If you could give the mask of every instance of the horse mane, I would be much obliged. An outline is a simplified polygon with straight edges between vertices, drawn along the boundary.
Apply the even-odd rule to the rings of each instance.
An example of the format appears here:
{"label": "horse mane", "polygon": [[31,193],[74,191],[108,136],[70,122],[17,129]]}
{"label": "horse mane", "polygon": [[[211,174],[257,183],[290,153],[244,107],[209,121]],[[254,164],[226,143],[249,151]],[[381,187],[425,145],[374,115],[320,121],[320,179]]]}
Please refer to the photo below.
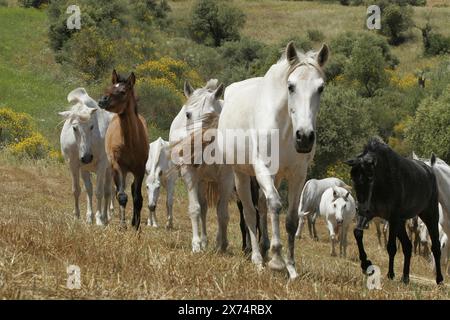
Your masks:
{"label": "horse mane", "polygon": [[69,109],[70,113],[71,113],[70,118],[72,120],[76,119],[80,121],[81,122],[86,122],[90,120],[93,115],[93,114],[88,111],[89,107],[80,102],[78,102]]}

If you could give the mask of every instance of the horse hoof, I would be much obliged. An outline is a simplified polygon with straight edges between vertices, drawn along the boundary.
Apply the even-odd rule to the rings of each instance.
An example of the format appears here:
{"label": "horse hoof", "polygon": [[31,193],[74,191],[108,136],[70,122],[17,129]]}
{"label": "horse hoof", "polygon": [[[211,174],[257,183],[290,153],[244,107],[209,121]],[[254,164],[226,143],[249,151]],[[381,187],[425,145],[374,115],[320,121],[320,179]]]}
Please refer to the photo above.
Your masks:
{"label": "horse hoof", "polygon": [[393,280],[394,280],[395,276],[395,273],[388,273],[387,275],[388,279]]}
{"label": "horse hoof", "polygon": [[287,264],[287,267],[286,265],[288,272],[290,281],[291,280],[295,280],[298,276],[298,274],[296,270],[294,265],[292,264]]}
{"label": "horse hoof", "polygon": [[168,230],[172,230],[173,228],[173,224],[166,224],[166,229]]}
{"label": "horse hoof", "polygon": [[252,258],[251,256],[252,263],[253,263],[257,266],[263,266],[263,259],[261,255],[259,254],[252,254]]}
{"label": "horse hoof", "polygon": [[402,281],[405,285],[409,284],[410,281],[409,276],[405,275],[403,275],[402,280]]}
{"label": "horse hoof", "polygon": [[367,269],[372,265],[372,262],[369,260],[365,260],[367,261],[362,261],[361,263],[361,267],[363,271],[363,273],[367,273]]}
{"label": "horse hoof", "polygon": [[269,265],[268,263],[270,269],[276,271],[282,271],[286,269],[286,266],[284,262],[281,258],[273,258],[269,261]]}
{"label": "horse hoof", "polygon": [[192,251],[193,253],[197,253],[201,252],[201,247],[200,243],[193,243],[192,246]]}

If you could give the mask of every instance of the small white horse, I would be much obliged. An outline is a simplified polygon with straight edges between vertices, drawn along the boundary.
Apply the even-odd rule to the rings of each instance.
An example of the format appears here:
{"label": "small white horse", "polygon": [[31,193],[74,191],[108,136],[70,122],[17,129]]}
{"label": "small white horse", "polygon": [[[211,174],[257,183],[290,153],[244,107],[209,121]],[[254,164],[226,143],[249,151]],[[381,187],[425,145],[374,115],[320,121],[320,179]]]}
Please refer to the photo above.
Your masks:
{"label": "small white horse", "polygon": [[[196,164],[188,163],[180,166],[180,174],[188,190],[189,206],[189,212],[192,224],[192,252],[198,252],[207,247],[206,215],[209,206],[217,208],[218,228],[216,248],[221,251],[225,251],[228,245],[227,236],[227,227],[229,219],[228,210],[228,202],[233,190],[234,182],[231,168],[220,164]],[[171,124],[169,142],[174,145],[191,147],[193,140],[193,135],[199,131],[203,134],[203,118],[211,116],[216,119],[222,110],[223,100],[220,100],[224,90],[224,85],[218,85],[218,81],[214,79],[207,82],[205,87],[194,90],[188,82],[185,83],[184,90],[187,101]],[[194,150],[194,157],[197,155]],[[173,150],[178,149],[173,146]],[[172,162],[174,156],[172,152]]]}
{"label": "small white horse", "polygon": [[146,172],[147,174],[146,185],[148,196],[149,215],[148,222],[149,226],[157,227],[156,212],[157,201],[158,201],[161,185],[166,189],[166,198],[167,220],[166,228],[173,228],[173,215],[172,211],[173,207],[173,200],[175,184],[178,177],[178,172],[173,172],[174,165],[170,157],[170,153],[169,142],[159,137],[158,139],[150,144],[148,159],[146,165]]}
{"label": "small white horse", "polygon": [[305,184],[300,199],[300,204],[298,209],[299,223],[296,234],[296,238],[300,238],[302,232],[305,216],[308,223],[308,228],[310,236],[315,240],[318,240],[317,232],[315,225],[315,221],[319,212],[319,207],[322,195],[329,188],[335,186],[341,187],[350,190],[350,186],[346,185],[342,180],[332,177],[322,179],[310,179]]}
{"label": "small white horse", "polygon": [[[263,266],[263,256],[267,253],[264,245],[261,254],[256,233],[256,211],[253,205],[250,189],[250,177],[255,175],[266,200],[267,210],[271,218],[272,234],[270,246],[272,257],[268,265],[272,270],[288,270],[291,279],[298,277],[295,267],[294,252],[295,233],[298,225],[298,208],[301,191],[306,177],[308,167],[314,156],[316,137],[316,119],[319,109],[320,96],[324,88],[325,80],[323,68],[328,58],[329,48],[325,45],[317,52],[309,52],[305,54],[298,52],[291,41],[280,60],[270,68],[264,77],[254,78],[232,84],[226,89],[223,109],[219,119],[218,131],[221,136],[226,136],[228,130],[249,130],[267,136],[267,133],[278,132],[278,140],[279,154],[274,155],[274,149],[271,143],[272,158],[278,157],[278,170],[274,169],[267,156],[259,138],[252,141],[253,147],[246,143],[234,143],[218,144],[221,155],[225,158],[245,155],[246,162],[229,164],[233,167],[237,192],[244,208],[244,216],[249,229],[252,246],[252,261],[260,270]],[[289,206],[286,219],[286,228],[288,235],[288,247],[289,251],[286,261],[281,257],[282,249],[280,234],[280,212],[282,207],[280,195],[277,189],[283,178],[288,181],[288,198]],[[260,226],[264,238],[268,238],[266,222]],[[266,213],[261,209],[262,220],[266,221]]]}
{"label": "small white horse", "polygon": [[340,246],[340,257],[346,257],[347,239],[348,230],[351,223],[356,214],[356,207],[354,199],[348,190],[335,186],[325,190],[321,198],[320,205],[320,215],[325,217],[331,240],[331,256],[336,256],[335,245],[337,241],[336,236],[339,236]]}
{"label": "small white horse", "polygon": [[80,217],[79,198],[81,191],[79,181],[80,174],[85,186],[87,194],[87,211],[86,218],[88,223],[93,223],[92,198],[93,192],[93,188],[90,177],[90,172],[95,172],[97,177],[96,194],[97,201],[96,222],[97,225],[105,225],[108,221],[108,215],[111,215],[110,207],[112,186],[112,179],[109,162],[106,155],[105,148],[105,134],[113,114],[98,108],[96,101],[89,97],[84,88],[78,88],[69,93],[67,98],[70,103],[74,104],[70,110],[58,113],[66,120],[60,136],[61,150],[64,157],[69,165],[72,177],[72,187],[75,203],[74,215],[78,218]]}

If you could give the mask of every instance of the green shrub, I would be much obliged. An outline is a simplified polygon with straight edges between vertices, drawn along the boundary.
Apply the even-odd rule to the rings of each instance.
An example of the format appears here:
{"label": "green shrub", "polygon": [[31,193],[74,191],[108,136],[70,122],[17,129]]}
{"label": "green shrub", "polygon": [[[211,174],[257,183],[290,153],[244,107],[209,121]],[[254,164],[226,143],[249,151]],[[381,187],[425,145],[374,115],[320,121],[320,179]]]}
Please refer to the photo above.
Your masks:
{"label": "green shrub", "polygon": [[307,31],[307,36],[310,41],[315,42],[319,42],[323,41],[325,37],[323,33],[319,30],[315,29],[310,29],[308,30]]}
{"label": "green shrub", "polygon": [[408,143],[417,154],[429,157],[433,151],[435,153],[442,158],[447,162],[450,162],[450,107],[450,85],[446,89],[438,99],[431,96],[424,99],[420,105],[413,119],[406,125],[405,135]]}
{"label": "green shrub", "polygon": [[191,37],[196,41],[211,46],[219,46],[226,41],[234,41],[240,39],[240,30],[245,23],[246,18],[243,12],[239,9],[231,5],[227,1],[221,0],[198,0],[195,4],[192,14],[190,26],[190,31]]}
{"label": "green shrub", "polygon": [[394,2],[386,0],[382,0],[375,3],[381,8],[382,23],[380,33],[388,37],[390,44],[397,45],[401,43],[405,40],[405,32],[409,30],[413,25],[413,19],[412,21],[413,12],[412,7],[408,5],[407,1],[400,1]]}
{"label": "green shrub", "polygon": [[355,90],[345,87],[328,84],[324,92],[321,101],[321,107],[318,118],[317,125],[317,149],[311,174],[315,177],[324,177],[328,167],[340,161],[344,161],[349,157],[358,153],[366,142],[368,138],[372,136],[376,133],[376,129],[370,118],[367,108],[367,100],[358,96]]}

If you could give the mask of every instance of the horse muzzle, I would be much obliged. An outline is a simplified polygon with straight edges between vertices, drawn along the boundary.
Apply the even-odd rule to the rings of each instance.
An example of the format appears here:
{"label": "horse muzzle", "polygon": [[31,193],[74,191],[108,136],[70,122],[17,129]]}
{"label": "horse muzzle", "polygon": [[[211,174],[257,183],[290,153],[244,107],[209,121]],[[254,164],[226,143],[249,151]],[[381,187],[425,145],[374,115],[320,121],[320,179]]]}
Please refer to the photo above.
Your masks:
{"label": "horse muzzle", "polygon": [[156,204],[150,204],[148,207],[151,212],[154,212],[156,208]]}
{"label": "horse muzzle", "polygon": [[107,109],[109,105],[109,97],[105,96],[103,96],[103,98],[102,96],[98,102],[98,104],[101,109]]}
{"label": "horse muzzle", "polygon": [[80,160],[83,164],[87,164],[91,163],[93,159],[93,155],[91,154],[85,154],[87,155],[83,155]]}
{"label": "horse muzzle", "polygon": [[315,142],[315,135],[314,131],[312,131],[308,133],[302,132],[304,131],[297,130],[295,137],[295,148],[298,153],[309,153],[311,152]]}

